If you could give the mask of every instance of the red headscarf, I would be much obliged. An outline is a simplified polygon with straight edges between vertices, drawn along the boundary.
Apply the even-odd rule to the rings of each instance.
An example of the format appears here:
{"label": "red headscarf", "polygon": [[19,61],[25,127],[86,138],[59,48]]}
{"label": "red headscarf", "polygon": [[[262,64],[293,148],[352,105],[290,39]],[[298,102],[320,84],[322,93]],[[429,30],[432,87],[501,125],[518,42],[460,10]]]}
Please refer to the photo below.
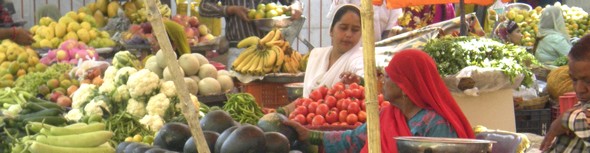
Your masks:
{"label": "red headscarf", "polygon": [[[474,133],[468,121],[446,87],[438,72],[434,61],[429,55],[422,51],[413,49],[407,49],[396,54],[385,69],[391,80],[395,82],[414,104],[421,108],[433,110],[444,118],[455,130],[459,138],[474,138]],[[397,153],[397,145],[394,137],[403,136],[413,136],[408,125],[406,118],[399,108],[392,106],[381,110],[380,115],[381,145],[383,153]],[[361,152],[368,152],[368,141]]]}

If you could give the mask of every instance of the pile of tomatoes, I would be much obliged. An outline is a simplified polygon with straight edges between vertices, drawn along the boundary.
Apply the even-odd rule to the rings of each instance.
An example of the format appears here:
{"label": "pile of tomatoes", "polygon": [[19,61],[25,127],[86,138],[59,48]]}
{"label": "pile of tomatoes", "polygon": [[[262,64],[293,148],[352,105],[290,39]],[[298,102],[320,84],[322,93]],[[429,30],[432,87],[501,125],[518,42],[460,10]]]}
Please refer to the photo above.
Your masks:
{"label": "pile of tomatoes", "polygon": [[[303,125],[320,126],[334,125],[341,126],[358,126],[366,122],[367,115],[366,111],[364,87],[354,83],[347,85],[341,83],[337,83],[331,88],[324,86],[317,88],[310,93],[309,98],[300,98],[295,101],[296,105],[296,109],[289,114],[289,119],[298,122]],[[390,102],[384,100],[383,95],[379,94],[378,99],[380,109],[381,108],[390,106]]]}

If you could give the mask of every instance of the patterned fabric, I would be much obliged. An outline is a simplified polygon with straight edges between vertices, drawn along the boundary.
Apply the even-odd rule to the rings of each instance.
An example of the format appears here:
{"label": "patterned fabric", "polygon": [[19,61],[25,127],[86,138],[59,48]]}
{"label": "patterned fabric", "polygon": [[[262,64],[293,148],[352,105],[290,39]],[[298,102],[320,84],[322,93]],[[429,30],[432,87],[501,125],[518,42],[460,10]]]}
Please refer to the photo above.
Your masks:
{"label": "patterned fabric", "polygon": [[[255,36],[262,37],[266,34],[264,32],[259,30],[253,22],[247,22],[243,20],[237,16],[228,16],[225,11],[228,6],[243,6],[250,9],[255,9],[259,3],[260,4],[274,2],[280,2],[281,4],[288,5],[295,3],[298,0],[202,0],[202,1],[199,7],[199,12],[201,16],[208,17],[225,17],[226,24],[225,33],[227,40],[231,42],[236,42],[250,36]],[[216,4],[220,1],[222,5],[220,6]]]}
{"label": "patterned fabric", "polygon": [[[408,121],[408,125],[411,131],[413,136],[438,137],[457,137],[455,131],[446,120],[432,110],[423,109]],[[324,133],[324,141],[323,145],[326,153],[353,153],[360,152],[364,145],[367,139],[367,128],[365,123],[354,130],[341,131],[329,132]]]}
{"label": "patterned fabric", "polygon": [[440,4],[438,5],[432,5],[410,6],[403,9],[403,16],[398,20],[398,24],[403,27],[411,29],[418,29],[434,23],[436,23],[450,19],[455,17],[453,4]]}
{"label": "patterned fabric", "polygon": [[586,114],[580,108],[570,112],[564,112],[563,116],[561,119],[562,125],[569,130],[574,132],[569,135],[564,135],[558,136],[557,140],[553,146],[551,147],[549,152],[554,153],[561,153],[565,152],[570,153],[585,153],[590,152],[590,121],[586,118]]}

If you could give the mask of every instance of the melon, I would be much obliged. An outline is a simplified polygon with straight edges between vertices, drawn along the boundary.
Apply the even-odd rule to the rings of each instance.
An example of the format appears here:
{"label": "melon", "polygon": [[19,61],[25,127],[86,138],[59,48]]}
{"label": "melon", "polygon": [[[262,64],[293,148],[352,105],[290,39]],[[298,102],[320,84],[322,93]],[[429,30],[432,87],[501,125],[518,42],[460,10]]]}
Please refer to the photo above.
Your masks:
{"label": "melon", "polygon": [[201,79],[197,76],[189,76],[189,78],[193,79],[197,84]]}
{"label": "melon", "polygon": [[223,75],[232,76],[230,72],[226,70],[219,70],[218,73],[218,75]]}
{"label": "melon", "polygon": [[186,76],[191,76],[197,74],[198,70],[199,72],[200,65],[199,61],[197,57],[189,54],[183,54],[178,60],[178,62],[180,66],[183,70],[184,71]]}
{"label": "melon", "polygon": [[201,65],[199,69],[200,69],[198,73],[199,78],[203,79],[208,77],[213,78],[217,78],[217,69],[211,64],[205,64]]}
{"label": "melon", "polygon": [[[160,66],[162,68],[166,68],[167,65],[166,60],[166,59],[162,50],[158,50],[160,51],[157,51],[156,56],[156,60],[158,64],[158,66]],[[177,56],[175,52],[173,52],[174,54],[174,55],[175,60]]]}
{"label": "melon", "polygon": [[187,85],[187,86],[189,93],[194,94],[192,95],[196,95],[198,94],[199,86],[198,88],[198,83],[194,80],[188,77],[185,77],[184,80]]}
{"label": "melon", "polygon": [[198,53],[193,53],[191,54],[199,59],[199,63],[202,65],[203,64],[209,64],[209,63],[208,59],[204,56]]}
{"label": "melon", "polygon": [[[169,70],[169,69],[167,66],[165,69],[164,67],[163,74],[163,79],[166,80],[172,80],[173,78],[173,76]],[[182,69],[180,69],[181,75],[184,76],[184,73]]]}
{"label": "melon", "polygon": [[148,56],[145,62],[145,64],[150,63],[156,63],[157,64],[156,56],[151,55],[149,56]]}
{"label": "melon", "polygon": [[[160,79],[163,78],[163,69],[161,67],[160,68],[156,62],[150,62],[146,63],[146,64],[145,68],[156,74],[157,74]],[[153,59],[155,59],[154,57]]]}
{"label": "melon", "polygon": [[205,78],[201,80],[200,80],[198,84],[199,89],[198,90],[199,95],[209,96],[210,95],[215,95],[221,93],[221,86],[217,80],[212,78]]}
{"label": "melon", "polygon": [[229,92],[232,88],[233,90],[234,85],[233,80],[232,78],[226,75],[218,75],[217,80],[220,83],[221,87],[221,91],[225,93]]}

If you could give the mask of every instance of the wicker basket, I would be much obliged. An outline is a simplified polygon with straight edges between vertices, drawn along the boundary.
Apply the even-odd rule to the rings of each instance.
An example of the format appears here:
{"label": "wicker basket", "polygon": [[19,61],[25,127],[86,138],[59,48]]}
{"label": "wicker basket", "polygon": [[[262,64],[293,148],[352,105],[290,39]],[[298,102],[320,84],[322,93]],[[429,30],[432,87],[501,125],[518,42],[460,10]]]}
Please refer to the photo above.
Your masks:
{"label": "wicker basket", "polygon": [[528,100],[525,100],[521,102],[516,102],[515,105],[515,110],[528,110],[541,109],[545,108],[546,105],[549,99],[549,96],[547,95],[545,96],[543,96]]}

